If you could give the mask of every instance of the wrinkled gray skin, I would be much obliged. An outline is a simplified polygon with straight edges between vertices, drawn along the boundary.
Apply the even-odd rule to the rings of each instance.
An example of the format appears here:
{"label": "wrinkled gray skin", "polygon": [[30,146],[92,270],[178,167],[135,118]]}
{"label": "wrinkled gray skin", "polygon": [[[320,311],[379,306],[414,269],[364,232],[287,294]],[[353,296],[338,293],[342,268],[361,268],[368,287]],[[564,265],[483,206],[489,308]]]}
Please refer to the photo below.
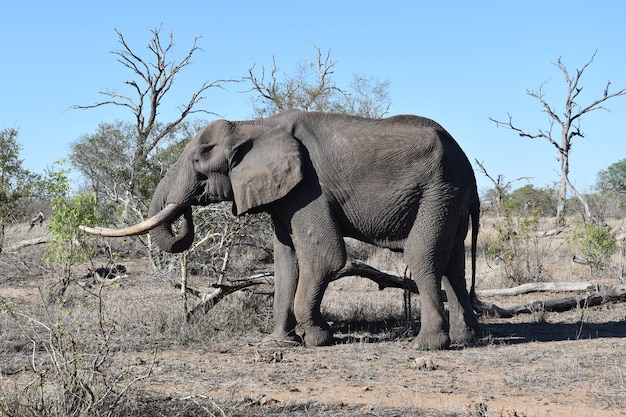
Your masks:
{"label": "wrinkled gray skin", "polygon": [[[474,265],[479,203],[473,170],[465,154],[449,134],[434,121],[416,116],[398,116],[377,120],[342,115],[289,111],[258,121],[237,122],[217,121],[207,126],[189,143],[158,185],[151,202],[150,215],[155,214],[168,203],[178,204],[187,221],[185,230],[178,237],[172,233],[171,225],[162,225],[151,231],[152,240],[165,251],[178,252],[188,249],[193,239],[193,224],[190,207],[225,200],[234,201],[234,214],[263,211],[270,214],[274,225],[275,285],[274,313],[275,329],[269,339],[280,341],[301,341],[295,330],[297,324],[307,346],[327,345],[333,342],[332,332],[320,312],[320,304],[330,278],[346,264],[346,250],[343,237],[351,237],[402,253],[421,294],[421,329],[413,344],[417,349],[446,349],[453,343],[466,344],[472,340],[478,325],[465,283],[465,239],[471,214]],[[439,292],[443,282],[447,292],[450,317],[448,321]]]}

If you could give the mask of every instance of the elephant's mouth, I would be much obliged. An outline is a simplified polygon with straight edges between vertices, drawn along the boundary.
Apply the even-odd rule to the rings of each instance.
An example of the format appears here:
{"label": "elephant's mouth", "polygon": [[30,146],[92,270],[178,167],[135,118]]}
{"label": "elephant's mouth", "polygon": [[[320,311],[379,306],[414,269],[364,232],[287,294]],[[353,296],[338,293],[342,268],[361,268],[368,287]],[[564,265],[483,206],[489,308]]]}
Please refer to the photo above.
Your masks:
{"label": "elephant's mouth", "polygon": [[187,194],[196,197],[185,203],[192,205],[206,206],[207,205],[223,201],[233,201],[233,193],[230,181],[225,180],[227,174],[213,174],[200,181],[194,192]]}
{"label": "elephant's mouth", "polygon": [[151,217],[139,223],[120,229],[96,227],[80,226],[80,229],[88,233],[98,235],[105,237],[120,237],[142,235],[147,233],[151,230],[161,225],[171,223],[180,216],[185,207],[171,203],[166,205],[163,209]]}

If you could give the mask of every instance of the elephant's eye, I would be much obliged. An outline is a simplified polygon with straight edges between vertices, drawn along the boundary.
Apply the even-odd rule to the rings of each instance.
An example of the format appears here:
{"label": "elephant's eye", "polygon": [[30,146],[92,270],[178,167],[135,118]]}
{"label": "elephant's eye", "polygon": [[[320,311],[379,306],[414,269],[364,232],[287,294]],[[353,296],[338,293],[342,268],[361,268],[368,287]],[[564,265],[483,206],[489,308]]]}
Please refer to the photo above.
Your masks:
{"label": "elephant's eye", "polygon": [[214,145],[202,145],[193,153],[192,158],[192,163],[195,164],[200,163],[209,159],[211,152],[214,147]]}

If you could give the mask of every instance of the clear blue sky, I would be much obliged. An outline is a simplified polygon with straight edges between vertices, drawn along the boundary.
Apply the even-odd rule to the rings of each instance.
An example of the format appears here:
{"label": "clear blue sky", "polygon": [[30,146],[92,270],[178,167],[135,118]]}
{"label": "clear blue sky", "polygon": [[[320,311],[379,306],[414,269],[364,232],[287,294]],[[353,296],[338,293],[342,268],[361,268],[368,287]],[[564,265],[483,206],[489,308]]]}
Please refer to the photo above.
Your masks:
{"label": "clear blue sky", "polygon": [[[224,78],[241,78],[252,65],[269,67],[274,55],[281,70],[290,73],[297,61],[314,57],[313,44],[325,51],[331,48],[337,83],[346,87],[353,72],[391,81],[392,114],[411,113],[434,118],[450,131],[472,160],[482,160],[492,176],[503,174],[507,180],[528,176],[536,186],[545,186],[559,180],[555,149],[545,141],[521,139],[512,131],[497,127],[489,118],[506,119],[509,112],[518,126],[530,131],[548,128],[548,120],[537,101],[526,94],[526,89],[537,89],[545,81],[546,98],[561,112],[565,86],[562,75],[554,64],[559,57],[572,73],[586,63],[597,49],[596,59],[583,75],[580,103],[584,105],[601,96],[608,79],[614,90],[626,87],[626,2],[617,1],[531,1],[519,2],[491,1],[326,1],[305,2],[281,1],[118,1],[97,2],[75,1],[28,1],[0,0],[0,129],[18,128],[24,165],[37,173],[69,153],[69,144],[84,134],[94,133],[99,123],[132,119],[129,111],[111,105],[91,110],[70,110],[70,105],[90,105],[104,98],[97,93],[108,88],[126,92],[124,82],[133,76],[109,51],[120,49],[114,28],[122,32],[133,49],[145,54],[151,30],[162,24],[164,33],[174,32],[176,47],[172,58],[179,59],[187,52],[195,36],[202,36],[198,45],[204,50],[194,57],[194,64],[180,74],[160,115],[164,123],[173,117],[175,110],[204,82]],[[581,127],[587,138],[576,138],[572,154],[572,181],[584,191],[594,183],[598,171],[626,157],[625,135],[626,97],[618,97],[606,103],[611,112],[597,111],[584,116]],[[210,90],[201,107],[231,120],[246,119],[252,114],[249,96],[240,92],[244,87],[233,85],[229,91]],[[484,190],[492,184],[478,172],[479,187]]]}

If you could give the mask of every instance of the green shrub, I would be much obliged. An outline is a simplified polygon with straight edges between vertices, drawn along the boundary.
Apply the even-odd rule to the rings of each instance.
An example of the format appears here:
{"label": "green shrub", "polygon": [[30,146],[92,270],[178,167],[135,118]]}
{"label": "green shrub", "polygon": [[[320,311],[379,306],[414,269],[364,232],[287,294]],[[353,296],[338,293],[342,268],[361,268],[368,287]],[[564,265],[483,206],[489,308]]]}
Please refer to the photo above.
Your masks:
{"label": "green shrub", "polygon": [[56,162],[59,168],[55,170],[49,170],[44,185],[52,199],[51,203],[52,213],[48,222],[51,238],[48,249],[44,256],[44,261],[49,264],[60,265],[63,269],[63,275],[60,287],[51,294],[51,299],[62,297],[70,282],[72,265],[88,261],[93,255],[93,248],[84,242],[83,233],[79,228],[80,225],[92,226],[103,221],[98,209],[98,205],[94,194],[70,195],[69,169],[62,169],[62,162]]}
{"label": "green shrub", "polygon": [[615,253],[617,246],[615,238],[611,233],[610,229],[607,225],[584,224],[580,224],[576,229],[572,238],[574,246],[581,253],[584,263],[588,264],[592,271],[604,269],[609,266],[611,256]]}

